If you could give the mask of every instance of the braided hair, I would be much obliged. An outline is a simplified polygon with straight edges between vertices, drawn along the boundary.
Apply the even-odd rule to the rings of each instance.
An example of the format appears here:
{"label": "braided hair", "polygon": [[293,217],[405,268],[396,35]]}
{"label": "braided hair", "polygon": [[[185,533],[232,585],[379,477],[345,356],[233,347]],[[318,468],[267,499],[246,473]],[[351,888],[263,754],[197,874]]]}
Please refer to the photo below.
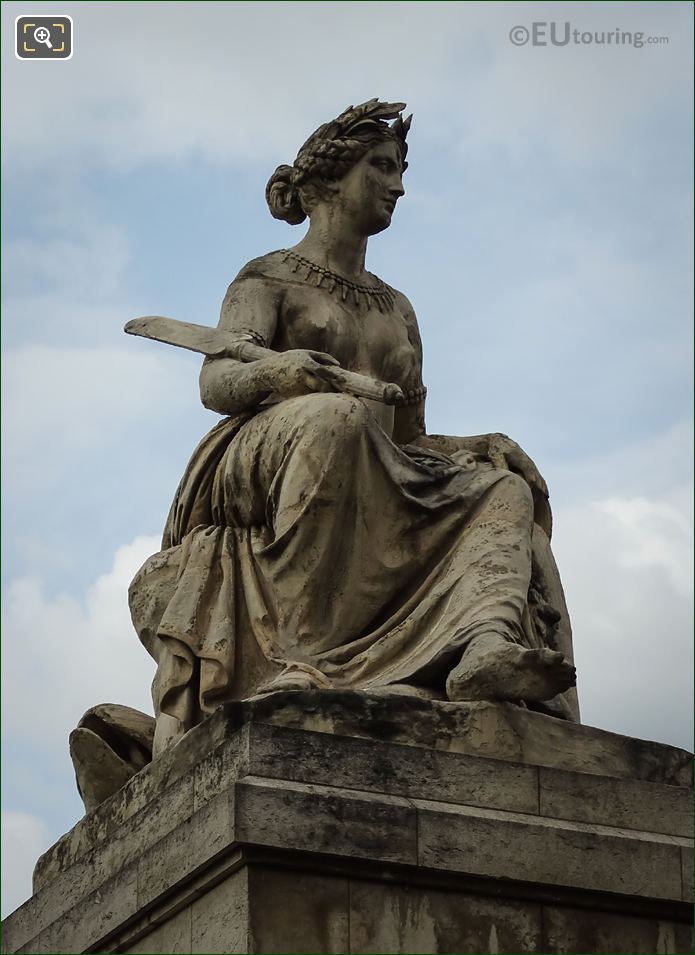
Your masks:
{"label": "braided hair", "polygon": [[[376,98],[356,107],[350,106],[334,120],[318,128],[301,147],[292,166],[279,165],[266,185],[266,200],[273,217],[296,225],[306,218],[306,202],[310,188],[339,180],[374,146],[385,141],[395,141],[400,147],[403,169],[407,168],[407,136],[412,117],[403,120],[400,114],[405,107],[405,103],[382,103]],[[390,124],[385,120],[395,120]]]}

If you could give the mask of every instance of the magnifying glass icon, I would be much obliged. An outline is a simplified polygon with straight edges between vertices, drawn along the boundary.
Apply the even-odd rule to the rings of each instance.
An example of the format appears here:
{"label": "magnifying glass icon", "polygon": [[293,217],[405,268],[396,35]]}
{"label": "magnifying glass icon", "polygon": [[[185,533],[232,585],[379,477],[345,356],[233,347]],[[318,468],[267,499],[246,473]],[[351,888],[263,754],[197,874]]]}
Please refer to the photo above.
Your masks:
{"label": "magnifying glass icon", "polygon": [[34,32],[34,41],[45,44],[49,49],[53,49],[50,39],[50,31],[45,27],[37,27]]}

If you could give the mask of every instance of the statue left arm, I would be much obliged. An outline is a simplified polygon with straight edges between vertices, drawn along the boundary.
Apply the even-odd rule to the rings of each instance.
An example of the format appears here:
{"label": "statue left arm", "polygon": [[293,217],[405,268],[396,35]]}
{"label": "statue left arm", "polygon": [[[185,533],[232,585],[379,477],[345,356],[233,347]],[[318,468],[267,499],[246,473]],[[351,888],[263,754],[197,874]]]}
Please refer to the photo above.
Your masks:
{"label": "statue left arm", "polygon": [[[407,297],[400,292],[396,292],[396,302],[404,322],[409,342],[414,352],[414,361],[407,373],[407,380],[398,381],[404,393],[422,388],[422,344],[416,317],[412,306]],[[393,440],[400,445],[417,443],[419,437],[425,433],[425,400],[423,396],[418,402],[401,404],[395,408],[394,419]]]}
{"label": "statue left arm", "polygon": [[442,435],[429,435],[422,432],[412,443],[418,446],[445,454],[456,460],[457,455],[467,452],[487,461],[496,468],[513,472],[523,477],[532,491],[535,520],[550,538],[552,533],[552,513],[549,502],[549,494],[547,484],[533,461],[516,442],[504,434],[496,433],[465,437]]}
{"label": "statue left arm", "polygon": [[524,478],[532,489],[544,497],[548,497],[547,485],[533,461],[514,440],[501,433],[496,433],[465,437],[441,435],[428,435],[423,433],[412,443],[452,456],[462,452],[469,452],[486,458],[494,467],[518,473]]}

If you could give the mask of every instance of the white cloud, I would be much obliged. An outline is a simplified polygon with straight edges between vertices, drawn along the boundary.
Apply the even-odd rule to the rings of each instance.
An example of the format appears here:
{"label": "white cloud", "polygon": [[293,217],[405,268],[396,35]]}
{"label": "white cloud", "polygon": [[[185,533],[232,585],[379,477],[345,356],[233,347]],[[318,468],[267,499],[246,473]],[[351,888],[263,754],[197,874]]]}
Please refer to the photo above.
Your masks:
{"label": "white cloud", "polygon": [[[537,150],[545,140],[566,161],[582,163],[606,160],[619,140],[660,103],[675,102],[681,71],[687,68],[690,52],[683,38],[693,15],[674,5],[644,4],[631,8],[621,4],[551,3],[519,3],[498,5],[485,13],[469,53],[482,46],[488,54],[487,68],[471,70],[463,107],[466,119],[461,144],[462,151],[486,144],[500,144],[517,156]],[[561,33],[565,22],[581,30],[601,31],[620,30],[644,31],[645,35],[668,35],[670,43],[637,49],[631,46],[607,47],[580,45],[534,47],[532,43],[518,48],[508,41],[509,29],[518,24],[531,28],[532,22],[558,22]]]}
{"label": "white cloud", "polygon": [[[35,445],[42,434],[55,432],[64,421],[71,425],[59,436],[71,452],[77,446],[87,445],[94,450],[99,444],[112,441],[114,428],[122,427],[126,421],[142,414],[143,406],[168,406],[175,399],[178,382],[167,361],[161,360],[166,350],[153,344],[146,350],[135,345],[131,347],[52,347],[44,345],[33,345],[6,350],[8,411],[8,427],[16,432],[17,452]],[[175,364],[175,353],[167,348],[165,356]]]}
{"label": "white cloud", "polygon": [[[98,455],[106,449],[113,453],[123,441],[131,453],[129,461],[119,452],[118,471],[137,466],[139,449],[150,440],[145,423],[148,419],[163,421],[157,440],[161,444],[165,430],[171,430],[177,417],[197,403],[197,376],[195,366],[172,350],[147,343],[148,347],[88,347],[65,348],[36,345],[7,350],[4,355],[5,419],[6,452],[13,466],[7,473],[7,481],[16,493],[42,501],[48,486],[61,487],[63,496],[70,490],[69,500],[78,520],[79,510],[77,499],[84,498],[87,475],[102,467]],[[118,474],[102,474],[100,480],[120,481]]]}
{"label": "white cloud", "polygon": [[[692,597],[693,588],[691,543],[692,539],[692,518],[689,519],[684,507],[679,508],[667,501],[654,501],[642,497],[624,499],[612,498],[596,504],[597,510],[612,519],[616,540],[616,557],[621,567],[651,570],[665,574],[671,587],[686,599]],[[681,495],[689,504],[692,500],[692,492]]]}
{"label": "white cloud", "polygon": [[653,497],[610,497],[558,509],[555,547],[572,620],[582,718],[585,723],[628,735],[692,748],[692,554],[691,487],[679,487]]}
{"label": "white cloud", "polygon": [[50,225],[39,222],[44,228],[39,238],[19,237],[9,244],[5,265],[15,295],[28,291],[35,295],[37,291],[53,298],[57,292],[69,293],[91,301],[104,297],[112,297],[118,294],[122,275],[128,262],[129,254],[126,238],[122,230],[103,222],[76,225],[69,213],[64,220],[56,215]]}
{"label": "white cloud", "polygon": [[86,709],[98,703],[117,702],[148,712],[152,710],[149,688],[154,672],[154,663],[139,643],[131,623],[127,603],[127,588],[134,574],[147,557],[159,549],[160,541],[158,537],[140,537],[117,550],[110,572],[96,579],[78,599],[63,593],[47,599],[40,580],[29,577],[10,582],[3,610],[4,681],[3,700],[5,728],[14,742],[20,742],[47,753],[66,750],[68,735]]}
{"label": "white cloud", "polygon": [[[636,498],[645,497],[651,500],[666,500],[685,513],[692,513],[692,505],[686,500],[687,490],[693,478],[692,451],[693,421],[687,417],[676,421],[662,431],[648,432],[599,452],[593,441],[575,451],[570,458],[553,462],[549,471],[541,468],[550,486],[553,503],[561,508],[558,512],[558,528],[566,510],[571,511],[578,506],[590,506],[593,502],[615,498]],[[602,437],[598,422],[596,426],[597,437]]]}
{"label": "white cloud", "polygon": [[39,855],[47,849],[51,843],[48,829],[40,818],[25,812],[2,810],[2,914],[3,918],[26,900],[31,894],[31,881],[34,866]]}
{"label": "white cloud", "polygon": [[[116,550],[110,571],[94,580],[77,599],[64,593],[48,599],[40,579],[24,578],[11,581],[3,608],[3,689],[2,693],[3,727],[9,752],[22,752],[22,760],[11,756],[6,766],[9,810],[3,812],[3,912],[11,911],[31,894],[31,875],[38,856],[77,820],[77,801],[73,770],[68,753],[68,736],[86,710],[97,703],[114,702],[152,713],[150,690],[155,665],[138,640],[129,617],[126,592],[131,579],[144,560],[159,549],[159,537],[140,537]],[[35,786],[46,787],[46,767],[51,765],[50,800],[36,799]],[[35,800],[40,812],[29,814],[15,807]]]}
{"label": "white cloud", "polygon": [[11,342],[51,341],[62,344],[87,343],[120,337],[123,324],[136,313],[130,298],[131,245],[125,228],[114,221],[114,213],[103,209],[103,196],[72,176],[58,175],[47,179],[37,175],[31,182],[31,194],[24,202],[23,214],[6,246],[3,264],[6,278],[4,289],[5,328]]}
{"label": "white cloud", "polygon": [[[26,163],[48,163],[67,158],[103,163],[122,170],[152,160],[172,161],[191,156],[223,161],[274,157],[288,162],[287,143],[300,144],[309,129],[351,102],[372,97],[407,99],[420,114],[426,138],[453,139],[465,145],[498,144],[515,151],[544,139],[569,158],[581,161],[606,149],[635,119],[677,93],[688,60],[690,11],[683,5],[644,5],[634,10],[608,3],[587,11],[586,4],[520,4],[492,7],[488,4],[353,4],[322,9],[311,3],[197,4],[193,16],[188,5],[142,3],[132,8],[112,3],[72,5],[76,33],[75,56],[57,72],[51,64],[34,63],[31,75],[16,58],[5,57],[7,87],[13,90],[12,137],[5,149]],[[507,34],[516,23],[561,17],[599,29],[638,29],[671,36],[669,46],[635,49],[514,47]],[[20,7],[7,2],[2,8],[8,23]],[[123,46],[124,19],[128,33],[127,54]]]}

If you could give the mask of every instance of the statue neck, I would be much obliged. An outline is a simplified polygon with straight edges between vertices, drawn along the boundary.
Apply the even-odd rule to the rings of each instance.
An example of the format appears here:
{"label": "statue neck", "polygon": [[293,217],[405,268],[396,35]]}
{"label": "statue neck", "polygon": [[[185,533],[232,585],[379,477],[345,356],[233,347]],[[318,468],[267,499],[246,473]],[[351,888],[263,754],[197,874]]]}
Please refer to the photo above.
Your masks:
{"label": "statue neck", "polygon": [[356,232],[349,222],[342,221],[336,209],[318,208],[311,218],[309,230],[304,238],[293,248],[297,252],[311,261],[356,282],[364,275],[367,244],[367,237]]}

